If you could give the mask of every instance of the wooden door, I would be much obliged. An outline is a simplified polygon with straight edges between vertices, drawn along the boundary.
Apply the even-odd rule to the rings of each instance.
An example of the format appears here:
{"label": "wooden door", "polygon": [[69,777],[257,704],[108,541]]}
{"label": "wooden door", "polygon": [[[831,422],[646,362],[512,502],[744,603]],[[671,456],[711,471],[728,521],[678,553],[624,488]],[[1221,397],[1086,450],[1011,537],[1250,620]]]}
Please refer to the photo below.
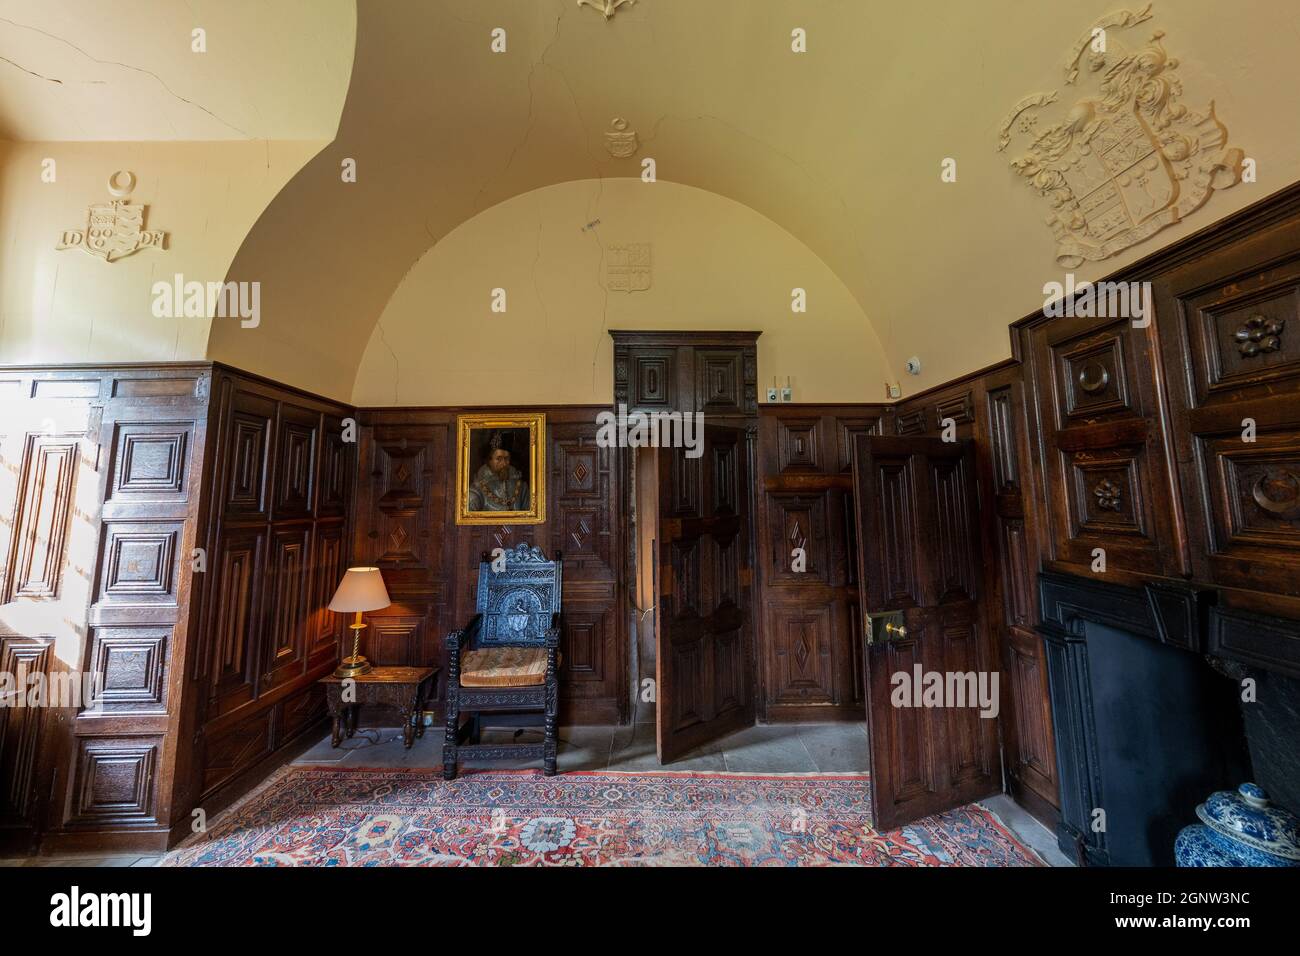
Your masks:
{"label": "wooden door", "polygon": [[700,457],[690,458],[685,448],[659,449],[658,620],[656,644],[657,748],[661,763],[668,763],[698,745],[753,722],[750,524],[745,437],[744,428],[705,425]]}
{"label": "wooden door", "polygon": [[[1001,771],[995,707],[1000,678],[979,601],[979,525],[973,444],[969,441],[947,442],[934,438],[856,436],[853,473],[859,526],[858,543],[863,618],[867,628],[866,677],[873,821],[879,830],[891,830],[919,818],[985,797],[1000,791]],[[933,694],[937,674],[942,693]]]}

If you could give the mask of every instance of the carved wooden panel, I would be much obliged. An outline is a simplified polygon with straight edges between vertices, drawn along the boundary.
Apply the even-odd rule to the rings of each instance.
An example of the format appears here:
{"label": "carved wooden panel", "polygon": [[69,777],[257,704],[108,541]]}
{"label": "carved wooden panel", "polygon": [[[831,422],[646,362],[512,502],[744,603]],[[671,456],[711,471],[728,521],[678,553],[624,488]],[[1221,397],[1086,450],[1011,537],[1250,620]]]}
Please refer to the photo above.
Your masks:
{"label": "carved wooden panel", "polygon": [[90,669],[98,684],[97,702],[105,713],[166,713],[166,670],[168,646],[171,635],[171,626],[137,625],[92,628],[91,637]]}
{"label": "carved wooden panel", "polygon": [[713,673],[713,708],[715,717],[744,709],[748,703],[745,699],[749,683],[745,678],[746,666],[743,642],[745,638],[740,629],[716,634],[712,642],[714,658],[712,663]]}
{"label": "carved wooden panel", "polygon": [[267,492],[272,423],[275,417],[275,402],[245,393],[236,393],[228,426],[227,445],[224,451],[224,462],[227,469],[223,492],[223,510],[227,518],[267,518],[269,505]]}
{"label": "carved wooden panel", "polygon": [[147,421],[115,423],[107,501],[178,501],[186,498],[189,458],[194,426],[192,422]]}
{"label": "carved wooden panel", "polygon": [[1019,492],[1020,488],[1017,435],[1015,421],[1013,388],[1009,385],[987,391],[989,440],[988,451],[992,466],[994,481],[994,491],[998,493]]}
{"label": "carved wooden panel", "polygon": [[74,782],[73,823],[104,823],[134,821],[150,821],[153,817],[154,795],[159,741],[153,738],[112,737],[108,738],[91,737],[80,739]]}
{"label": "carved wooden panel", "polygon": [[345,573],[347,558],[343,524],[318,524],[315,536],[311,591],[312,596],[308,605],[309,623],[307,647],[310,656],[334,652],[342,635],[346,633],[346,615],[330,611],[327,606]]}
{"label": "carved wooden panel", "polygon": [[325,691],[321,685],[313,683],[302,692],[290,697],[279,706],[279,716],[276,723],[276,747],[283,746],[307,730],[323,721],[327,715],[327,707]]}
{"label": "carved wooden panel", "polygon": [[200,800],[271,753],[273,746],[274,710],[269,707],[228,729],[212,735],[205,742],[202,764],[203,768]]}
{"label": "carved wooden panel", "polygon": [[884,602],[889,604],[906,603],[919,604],[920,594],[915,565],[911,559],[915,535],[916,507],[910,463],[906,460],[896,461],[877,459],[878,472],[880,536],[872,546],[879,550],[883,575],[880,583]]}
{"label": "carved wooden panel", "polygon": [[1033,599],[1031,593],[1037,577],[1036,568],[1032,565],[1025,523],[1023,519],[999,519],[997,523],[1001,531],[1000,565],[1004,618],[1005,624],[1031,627],[1036,623],[1033,619]]}
{"label": "carved wooden panel", "polygon": [[49,599],[57,597],[64,563],[70,513],[72,505],[80,444],[75,438],[32,435],[27,438],[21,470],[7,582],[6,602],[24,598]]}
{"label": "carved wooden panel", "polygon": [[[829,556],[827,552],[828,540],[826,517],[826,494],[812,495],[786,492],[768,494],[771,543],[769,574],[772,581],[795,583],[828,583]],[[801,548],[805,563],[803,572],[794,571],[794,552]]]}
{"label": "carved wooden panel", "polygon": [[1149,524],[1142,488],[1140,463],[1142,452],[1140,448],[1115,448],[1097,452],[1077,452],[1066,457],[1070,487],[1070,515],[1073,521],[1072,537],[1090,536],[1096,538],[1101,546],[1115,534],[1143,538],[1149,536]]}
{"label": "carved wooden panel", "polygon": [[317,513],[322,516],[343,516],[346,512],[347,504],[350,499],[351,475],[353,460],[352,444],[343,442],[343,421],[340,417],[326,415],[322,442]]}
{"label": "carved wooden panel", "polygon": [[905,412],[901,412],[895,417],[896,435],[917,435],[924,434],[928,429],[924,407]]}
{"label": "carved wooden panel", "polygon": [[560,676],[562,680],[581,682],[602,682],[606,679],[605,652],[607,639],[606,628],[606,611],[602,608],[566,603],[562,617]]}
{"label": "carved wooden panel", "polygon": [[821,471],[820,450],[821,439],[820,432],[821,418],[795,419],[782,419],[777,420],[779,465],[781,472],[814,472]]}
{"label": "carved wooden panel", "polygon": [[217,576],[211,600],[216,611],[208,673],[211,684],[209,716],[215,716],[253,699],[257,672],[256,649],[262,630],[262,593],[266,550],[266,532],[262,529],[228,531],[223,535],[214,558]]}
{"label": "carved wooden panel", "polygon": [[669,716],[670,726],[676,730],[684,730],[708,719],[706,704],[699,692],[699,688],[707,686],[706,640],[700,639],[691,641],[673,642],[660,650],[668,655],[669,679],[673,687],[678,689],[672,698],[672,711]]}
{"label": "carved wooden panel", "polygon": [[703,412],[706,416],[716,414],[743,414],[745,410],[743,359],[741,353],[734,349],[713,349],[696,348],[695,353],[696,379],[696,410]]}
{"label": "carved wooden panel", "polygon": [[1053,350],[1058,384],[1061,388],[1061,422],[1076,419],[1096,420],[1119,413],[1132,411],[1128,396],[1129,376],[1121,331],[1113,325],[1057,347]]}
{"label": "carved wooden panel", "polygon": [[739,482],[738,451],[737,444],[733,441],[716,441],[710,443],[709,453],[712,460],[712,466],[709,472],[709,509],[707,514],[713,516],[734,515],[739,513],[740,496],[742,492]]}
{"label": "carved wooden panel", "polygon": [[[5,706],[0,706],[0,814],[27,818],[38,795],[35,791],[37,759],[43,744],[41,730],[47,709],[36,707],[16,706],[17,701],[6,701]],[[0,671],[11,676],[17,690],[25,691],[31,675],[48,674],[54,641],[45,638],[6,636],[0,638]]]}
{"label": "carved wooden panel", "polygon": [[641,352],[631,358],[632,369],[631,390],[628,403],[632,407],[657,408],[670,410],[676,407],[675,396],[676,354],[674,348],[650,352]]}
{"label": "carved wooden panel", "polygon": [[270,536],[267,591],[270,601],[265,618],[267,625],[261,678],[263,691],[292,679],[304,671],[306,656],[306,629],[310,535],[310,527],[298,526],[274,530]]}
{"label": "carved wooden panel", "polygon": [[1180,303],[1187,323],[1188,341],[1198,405],[1220,396],[1231,398],[1234,393],[1255,390],[1267,385],[1277,386],[1300,381],[1300,329],[1295,328],[1300,311],[1300,263],[1295,260],[1241,282],[1221,286]]}
{"label": "carved wooden panel", "polygon": [[965,458],[936,462],[932,465],[932,490],[939,534],[936,553],[932,557],[932,565],[939,575],[934,583],[941,598],[954,598],[975,600],[977,596],[976,572],[969,558],[975,543],[971,541],[969,516],[978,512],[978,503],[971,500],[970,489],[974,483],[966,472]]}
{"label": "carved wooden panel", "polygon": [[[421,659],[424,617],[406,614],[371,614],[367,619],[369,626],[363,633],[362,653],[374,664],[380,666],[410,666]],[[348,631],[345,638],[350,653],[352,632]]]}
{"label": "carved wooden panel", "polygon": [[671,564],[668,570],[672,577],[672,601],[666,613],[679,616],[689,614],[698,614],[700,610],[700,579],[701,571],[698,539],[692,538],[680,541],[674,541],[671,545]]}
{"label": "carved wooden panel", "polygon": [[943,428],[944,422],[950,420],[957,425],[973,423],[975,419],[973,396],[971,391],[967,390],[958,394],[938,400],[934,405],[936,427]]}
{"label": "carved wooden panel", "polygon": [[835,700],[832,663],[833,618],[831,606],[813,607],[776,605],[770,608],[771,649],[775,686],[771,689],[773,700],[778,703],[829,703]]}
{"label": "carved wooden panel", "polygon": [[1013,709],[1015,748],[1007,771],[1019,781],[1047,799],[1053,799],[1057,791],[1057,775],[1045,655],[1042,638],[1030,630],[1018,627],[1008,629],[1006,645],[1008,664],[1005,671],[1010,685],[1007,689]]}
{"label": "carved wooden panel", "polygon": [[671,455],[669,502],[668,513],[660,516],[662,518],[674,515],[695,514],[701,507],[701,478],[702,470],[699,459],[688,458],[683,454]]}
{"label": "carved wooden panel", "polygon": [[319,417],[316,413],[286,404],[281,407],[276,447],[274,516],[276,520],[310,515],[313,510],[313,486],[317,465]]}
{"label": "carved wooden panel", "polygon": [[408,564],[427,566],[428,535],[432,532],[428,524],[434,517],[430,513],[431,483],[435,478],[435,466],[430,457],[432,449],[427,443],[401,441],[377,442],[374,451],[375,506],[377,511],[371,536],[373,540],[373,561],[380,566]]}
{"label": "carved wooden panel", "polygon": [[594,426],[556,424],[551,427],[552,435],[548,458],[552,469],[550,510],[555,517],[551,548],[562,553],[565,561],[565,577],[613,579],[615,558],[612,551],[613,529],[610,515],[611,469],[611,450],[596,446]]}
{"label": "carved wooden panel", "polygon": [[[888,707],[889,728],[880,728],[880,732],[888,734],[894,748],[894,758],[890,765],[894,775],[893,788],[899,799],[917,798],[937,789],[937,763],[934,743],[941,737],[931,718],[932,711],[922,707]],[[885,672],[892,675],[899,672],[913,674],[916,667],[922,663],[918,638],[911,636],[903,639],[889,641],[885,649]]]}
{"label": "carved wooden panel", "polygon": [[1170,439],[1157,388],[1157,360],[1151,349],[1155,340],[1149,329],[1135,328],[1129,319],[1059,318],[1030,327],[1031,381],[1046,446],[1041,484],[1047,503],[1049,568],[1091,575],[1097,547],[1105,550],[1107,573],[1184,575],[1188,571],[1184,526],[1172,493],[1170,467],[1164,445]]}
{"label": "carved wooden panel", "polygon": [[[982,736],[996,724],[980,715],[977,679],[973,685],[969,680],[963,685],[967,706],[946,707],[939,710],[946,721],[946,736],[948,743],[948,773],[953,784],[960,784],[989,774],[991,769],[986,748],[982,746]],[[979,650],[979,638],[972,604],[946,610],[937,635],[943,642],[943,656],[946,674],[976,675],[989,672]]]}
{"label": "carved wooden panel", "polygon": [[849,418],[841,417],[836,419],[838,469],[839,473],[852,473],[852,458],[854,437],[860,434],[881,434],[881,418]]}
{"label": "carved wooden panel", "polygon": [[181,523],[112,521],[104,523],[102,573],[99,599],[102,605],[176,605],[179,568],[179,543],[184,529]]}
{"label": "carved wooden panel", "polygon": [[1254,442],[1243,442],[1239,431],[1223,436],[1201,436],[1197,446],[1207,480],[1209,500],[1210,563],[1217,581],[1245,588],[1257,587],[1262,568],[1291,569],[1289,574],[1275,575],[1269,587],[1292,596],[1300,596],[1300,429],[1260,433]]}
{"label": "carved wooden panel", "polygon": [[[1192,557],[1199,578],[1221,585],[1258,591],[1284,600],[1300,597],[1300,224],[1282,230],[1261,232],[1237,248],[1227,247],[1188,265],[1158,289],[1158,313],[1178,316],[1181,335],[1164,336],[1166,363],[1187,370],[1175,392],[1175,452],[1182,467],[1183,486],[1191,497],[1187,505],[1193,531]],[[1283,613],[1300,615],[1300,607]]]}
{"label": "carved wooden panel", "polygon": [[740,553],[742,546],[739,535],[728,536],[716,536],[709,549],[711,572],[709,580],[712,605],[707,612],[712,613],[727,605],[734,607],[739,606],[741,589],[740,566],[744,562]]}

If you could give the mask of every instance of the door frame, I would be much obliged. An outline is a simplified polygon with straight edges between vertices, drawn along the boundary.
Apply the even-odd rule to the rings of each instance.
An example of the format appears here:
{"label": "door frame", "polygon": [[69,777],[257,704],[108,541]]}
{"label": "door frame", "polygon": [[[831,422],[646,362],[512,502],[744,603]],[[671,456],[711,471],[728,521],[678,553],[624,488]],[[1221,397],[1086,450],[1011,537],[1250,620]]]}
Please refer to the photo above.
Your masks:
{"label": "door frame", "polygon": [[[761,701],[759,654],[763,641],[757,569],[758,472],[757,341],[762,331],[609,330],[614,346],[612,411],[617,415],[622,405],[630,412],[679,411],[685,414],[703,412],[706,422],[745,429],[745,464],[749,477],[745,483],[750,525],[746,554],[751,574],[747,612],[751,619],[750,638],[745,648],[750,680],[751,707],[756,715]],[[635,592],[637,568],[637,502],[635,450],[619,446],[613,450],[620,487],[620,527],[624,543],[621,561],[620,601],[628,617],[631,635],[637,634]],[[626,656],[631,720],[635,718],[640,679],[640,654],[634,645]],[[725,401],[708,389],[710,371],[727,380]],[[659,624],[659,611],[656,603],[656,632]]]}

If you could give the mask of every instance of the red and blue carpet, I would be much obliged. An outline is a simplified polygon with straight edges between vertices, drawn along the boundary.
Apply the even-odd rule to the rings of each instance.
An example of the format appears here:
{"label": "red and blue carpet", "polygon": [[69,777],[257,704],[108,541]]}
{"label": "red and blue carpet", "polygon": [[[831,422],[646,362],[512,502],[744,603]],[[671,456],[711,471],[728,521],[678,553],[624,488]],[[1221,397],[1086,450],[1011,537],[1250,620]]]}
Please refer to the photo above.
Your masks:
{"label": "red and blue carpet", "polygon": [[870,824],[869,782],[867,774],[783,774],[572,772],[546,779],[539,771],[472,771],[449,783],[435,770],[336,768],[289,765],[217,819],[209,833],[192,836],[163,860],[163,866],[826,866],[1036,866],[1042,862],[985,809],[974,804],[929,818],[890,833],[878,833]]}

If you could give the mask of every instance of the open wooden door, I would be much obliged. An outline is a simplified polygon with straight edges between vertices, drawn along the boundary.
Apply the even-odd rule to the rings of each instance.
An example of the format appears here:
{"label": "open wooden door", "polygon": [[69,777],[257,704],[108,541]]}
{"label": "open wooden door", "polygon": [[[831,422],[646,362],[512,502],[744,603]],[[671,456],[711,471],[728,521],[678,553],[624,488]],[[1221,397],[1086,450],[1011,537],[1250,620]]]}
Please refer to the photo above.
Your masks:
{"label": "open wooden door", "polygon": [[[972,442],[945,442],[935,438],[858,436],[855,440],[853,468],[863,620],[865,624],[867,708],[870,740],[873,823],[882,831],[997,793],[1002,785],[996,714],[997,667],[978,597],[980,529]],[[932,674],[938,674],[943,692],[936,707]],[[992,716],[981,717],[980,697],[991,703]]]}
{"label": "open wooden door", "polygon": [[745,429],[706,424],[700,457],[690,458],[682,448],[659,449],[658,597],[656,671],[657,699],[657,747],[660,763],[668,763],[700,744],[753,723],[750,526]]}

